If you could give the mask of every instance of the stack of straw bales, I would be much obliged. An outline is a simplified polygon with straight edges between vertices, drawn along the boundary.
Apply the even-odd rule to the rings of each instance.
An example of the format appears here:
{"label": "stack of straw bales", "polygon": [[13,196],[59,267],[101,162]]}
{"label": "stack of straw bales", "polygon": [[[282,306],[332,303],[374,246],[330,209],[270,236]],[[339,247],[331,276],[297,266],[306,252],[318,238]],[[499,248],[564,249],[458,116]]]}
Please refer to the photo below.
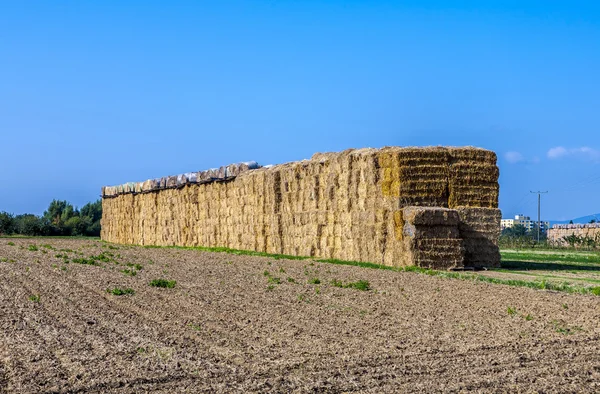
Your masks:
{"label": "stack of straw bales", "polygon": [[[499,227],[497,168],[494,153],[479,148],[409,148],[390,147],[381,149],[348,150],[338,153],[317,153],[309,160],[262,168],[255,163],[228,166],[217,169],[156,179],[140,183],[103,188],[103,207],[102,238],[111,242],[148,245],[217,246],[256,251],[373,262],[389,265],[418,265],[440,268],[450,268],[465,265],[498,265],[496,241]],[[486,247],[479,245],[485,240]]]}
{"label": "stack of straw bales", "polygon": [[592,223],[590,224],[555,224],[552,228],[548,230],[547,235],[548,241],[558,245],[567,246],[568,244],[565,238],[574,235],[583,239],[587,239],[599,243],[600,241],[600,224],[596,223]]}
{"label": "stack of straw bales", "polygon": [[499,209],[493,208],[471,207],[456,207],[459,218],[459,229],[465,253],[465,265],[472,267],[500,267],[500,254],[498,246],[498,239],[500,235],[500,229],[501,213]]}
{"label": "stack of straw bales", "polygon": [[442,268],[447,269],[464,267],[464,251],[459,230],[460,219],[457,211],[445,208],[427,207],[408,207],[402,210],[403,232],[407,254],[407,260],[418,266],[437,269]]}

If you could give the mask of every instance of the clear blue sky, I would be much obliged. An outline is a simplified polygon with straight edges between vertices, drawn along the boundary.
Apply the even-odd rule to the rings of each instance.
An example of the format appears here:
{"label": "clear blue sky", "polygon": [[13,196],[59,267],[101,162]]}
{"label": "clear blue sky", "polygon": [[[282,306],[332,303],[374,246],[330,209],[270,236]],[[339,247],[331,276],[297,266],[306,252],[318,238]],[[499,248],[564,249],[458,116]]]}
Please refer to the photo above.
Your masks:
{"label": "clear blue sky", "polygon": [[536,200],[529,190],[550,190],[543,200],[543,216],[547,219],[566,219],[600,211],[600,2],[559,1],[134,1],[3,1],[0,5],[0,211],[41,213],[53,198],[66,199],[79,206],[97,198],[102,186],[209,168],[240,161],[255,160],[264,165],[308,158],[315,152],[392,145],[476,145],[497,151],[501,173],[501,208],[506,218],[519,212],[535,216]]}

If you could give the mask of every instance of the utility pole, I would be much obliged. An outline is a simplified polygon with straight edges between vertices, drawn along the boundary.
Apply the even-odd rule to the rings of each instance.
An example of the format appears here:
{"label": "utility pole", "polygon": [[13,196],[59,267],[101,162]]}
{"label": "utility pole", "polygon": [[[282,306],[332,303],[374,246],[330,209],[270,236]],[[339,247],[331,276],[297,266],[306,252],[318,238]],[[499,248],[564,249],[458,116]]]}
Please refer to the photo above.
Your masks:
{"label": "utility pole", "polygon": [[537,239],[538,244],[540,240],[540,239],[541,215],[540,204],[541,206],[541,194],[545,194],[549,192],[547,191],[543,191],[545,192],[540,191],[534,192],[535,191],[530,191],[530,193],[537,194],[538,194],[538,220]]}

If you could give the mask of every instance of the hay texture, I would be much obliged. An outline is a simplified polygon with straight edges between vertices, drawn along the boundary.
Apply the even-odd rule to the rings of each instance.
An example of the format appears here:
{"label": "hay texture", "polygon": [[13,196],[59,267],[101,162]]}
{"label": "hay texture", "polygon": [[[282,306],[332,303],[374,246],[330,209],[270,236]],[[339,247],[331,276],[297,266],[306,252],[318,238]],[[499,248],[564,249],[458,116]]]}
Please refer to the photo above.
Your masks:
{"label": "hay texture", "polygon": [[558,246],[568,246],[568,243],[565,239],[565,237],[574,236],[579,237],[583,244],[575,243],[574,246],[580,246],[585,245],[587,240],[592,241],[596,244],[600,243],[600,224],[596,223],[591,224],[565,224],[561,225],[555,224],[552,228],[548,229],[547,236],[548,241]]}
{"label": "hay texture", "polygon": [[438,269],[464,268],[464,251],[459,230],[459,216],[457,211],[446,208],[428,207],[407,207],[402,210],[403,230],[403,238],[405,242],[406,260],[411,262],[415,265],[422,267]]}
{"label": "hay texture", "polygon": [[[495,153],[477,148],[451,148],[439,147],[417,148],[386,147],[382,149],[352,149],[337,153],[317,153],[309,160],[262,168],[253,162],[123,185],[103,188],[102,239],[110,242],[131,244],[223,247],[272,253],[372,262],[393,266],[412,265],[440,268],[455,268],[472,263],[495,266],[497,260],[484,264],[487,258],[496,256],[499,219],[497,224],[498,172]],[[478,244],[480,240],[492,240],[484,247]]]}

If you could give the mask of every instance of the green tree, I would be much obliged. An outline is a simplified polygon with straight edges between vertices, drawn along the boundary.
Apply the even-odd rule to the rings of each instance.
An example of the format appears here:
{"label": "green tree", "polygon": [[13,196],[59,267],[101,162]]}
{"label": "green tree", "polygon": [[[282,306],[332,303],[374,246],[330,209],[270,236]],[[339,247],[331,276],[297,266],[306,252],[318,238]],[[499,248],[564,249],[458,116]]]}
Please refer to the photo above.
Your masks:
{"label": "green tree", "polygon": [[516,237],[522,237],[526,235],[527,235],[527,230],[525,226],[520,224],[517,224],[512,227],[512,235]]}
{"label": "green tree", "polygon": [[69,235],[80,236],[86,235],[90,226],[93,225],[89,217],[73,216],[66,221],[64,226],[66,231]]}
{"label": "green tree", "polygon": [[35,215],[31,214],[24,214],[15,216],[15,222],[16,232],[19,234],[33,236],[43,235],[43,227],[39,217]]}
{"label": "green tree", "polygon": [[81,208],[80,213],[80,217],[85,220],[89,219],[89,223],[86,228],[85,235],[92,236],[100,236],[100,223],[102,215],[102,203],[100,199],[95,202],[86,204]]}
{"label": "green tree", "polygon": [[61,223],[63,213],[69,204],[67,201],[61,200],[53,200],[50,204],[47,210],[44,212],[43,216],[49,220],[53,225],[59,226]]}
{"label": "green tree", "polygon": [[80,212],[80,216],[84,216],[90,218],[93,223],[100,220],[102,216],[102,203],[100,199],[95,202],[86,204],[81,208]]}
{"label": "green tree", "polygon": [[50,204],[47,210],[43,214],[42,218],[48,222],[49,226],[49,231],[51,235],[71,235],[71,228],[64,225],[72,218],[80,215],[79,212],[68,202],[64,200],[53,200]]}
{"label": "green tree", "polygon": [[[531,237],[532,239],[537,240],[538,229],[538,225],[539,224],[535,223],[532,228],[532,229],[527,232],[527,235]],[[543,241],[547,239],[547,235],[546,230],[542,228],[540,232],[540,241]]]}
{"label": "green tree", "polygon": [[80,211],[67,201],[59,200],[53,200],[42,216],[38,216],[31,214],[27,214],[15,216],[5,212],[0,212],[0,234],[10,234],[14,233],[33,236],[42,235],[76,235],[99,236],[102,211],[102,204],[100,200],[85,205]]}
{"label": "green tree", "polygon": [[13,215],[6,212],[0,212],[0,234],[12,234],[15,230],[14,225],[15,227],[14,217]]}

